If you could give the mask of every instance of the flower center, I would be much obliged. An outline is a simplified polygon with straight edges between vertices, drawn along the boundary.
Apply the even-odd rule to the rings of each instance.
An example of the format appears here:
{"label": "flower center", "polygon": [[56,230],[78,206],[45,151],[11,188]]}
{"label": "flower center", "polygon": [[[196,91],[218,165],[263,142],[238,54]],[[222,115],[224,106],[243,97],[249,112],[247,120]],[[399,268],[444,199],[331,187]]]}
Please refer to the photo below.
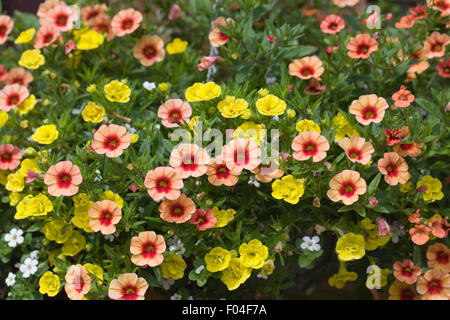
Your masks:
{"label": "flower center", "polygon": [[309,76],[314,74],[314,69],[308,66],[304,67],[300,70],[301,75],[305,76]]}
{"label": "flower center", "polygon": [[441,45],[443,44],[437,43],[434,45],[433,44],[432,51],[442,51],[443,46]]}
{"label": "flower center", "polygon": [[1,27],[0,25],[0,36],[4,36],[6,34],[6,30],[7,30],[6,26],[2,25]]}
{"label": "flower center", "polygon": [[8,100],[8,102],[7,100],[8,105],[16,105],[19,101],[19,96],[15,94],[16,95],[11,95]]}
{"label": "flower center", "polygon": [[377,118],[377,110],[375,107],[371,106],[366,106],[362,111],[362,116],[364,120],[373,119]]}
{"label": "flower center", "polygon": [[243,165],[248,164],[248,163],[250,159],[248,149],[242,150],[235,149],[234,154],[234,162],[239,165]]}
{"label": "flower center", "polygon": [[120,145],[120,141],[118,137],[116,135],[112,135],[112,136],[107,137],[104,142],[104,148],[108,150],[112,151],[116,150],[119,146]]}
{"label": "flower center", "polygon": [[128,19],[124,21],[122,25],[122,28],[125,29],[130,29],[133,25],[133,20],[129,19]]}
{"label": "flower center", "polygon": [[182,207],[175,207],[174,209],[173,207],[172,214],[174,216],[175,216],[179,217],[183,215],[184,211]]}
{"label": "flower center", "polygon": [[400,296],[402,300],[413,300],[414,298],[414,292],[409,288],[405,288],[401,291]]}
{"label": "flower center", "polygon": [[335,23],[331,23],[333,24],[330,24],[329,28],[333,30],[337,29],[337,24]]}
{"label": "flower center", "polygon": [[58,181],[58,187],[63,189],[68,188],[71,186],[71,182],[72,178],[71,175],[65,172],[63,172],[59,174]]}
{"label": "flower center", "polygon": [[68,17],[65,15],[59,15],[56,20],[57,25],[61,26],[65,26],[67,23]]}
{"label": "flower center", "polygon": [[144,48],[144,53],[145,57],[149,59],[155,56],[156,55],[156,51],[154,47],[152,46],[148,46]]}
{"label": "flower center", "polygon": [[428,290],[431,295],[438,294],[442,291],[442,288],[441,283],[439,279],[434,279],[428,283]]}
{"label": "flower center", "polygon": [[363,53],[364,54],[368,52],[369,50],[368,46],[364,44],[362,45],[360,45],[358,49],[359,53]]}
{"label": "flower center", "polygon": [[100,223],[105,226],[107,226],[111,225],[111,221],[113,216],[111,212],[108,210],[103,210],[100,217]]}
{"label": "flower center", "polygon": [[2,155],[1,158],[3,161],[6,161],[11,159],[11,155],[7,153],[6,153]]}
{"label": "flower center", "polygon": [[356,191],[356,186],[352,183],[354,182],[348,182],[346,183],[345,183],[341,186],[340,191],[339,189],[341,195],[347,197],[352,197],[353,195]]}

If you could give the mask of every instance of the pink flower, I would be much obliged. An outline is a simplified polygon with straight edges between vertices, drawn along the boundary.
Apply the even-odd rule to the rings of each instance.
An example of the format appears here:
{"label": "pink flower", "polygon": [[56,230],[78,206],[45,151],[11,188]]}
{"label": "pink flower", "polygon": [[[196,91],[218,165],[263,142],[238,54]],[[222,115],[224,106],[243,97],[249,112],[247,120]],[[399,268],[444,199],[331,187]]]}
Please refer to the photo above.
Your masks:
{"label": "pink flower", "polygon": [[36,173],[30,170],[27,170],[27,176],[25,180],[26,184],[30,183],[40,178],[39,174]]}
{"label": "pink flower", "polygon": [[136,192],[139,188],[139,185],[135,184],[133,184],[129,186],[129,188],[132,192]]}
{"label": "pink flower", "polygon": [[268,36],[267,39],[268,42],[275,42],[276,41],[276,37],[275,36],[271,34],[271,35]]}
{"label": "pink flower", "polygon": [[410,285],[415,283],[416,282],[418,277],[421,273],[422,271],[420,267],[416,266],[414,266],[413,262],[410,260],[404,260],[403,263],[397,262],[395,262],[393,266],[395,278],[400,281]]}
{"label": "pink flower", "polygon": [[19,148],[14,146],[10,144],[2,144],[4,145],[0,145],[0,170],[12,170],[16,169],[19,165],[22,157],[22,153],[20,152]]}
{"label": "pink flower", "polygon": [[325,17],[325,19],[321,22],[320,27],[321,31],[328,34],[335,34],[345,28],[345,21],[339,16],[333,14]]}
{"label": "pink flower", "polygon": [[62,196],[71,196],[75,195],[78,191],[79,187],[78,186],[82,181],[82,176],[78,166],[74,165],[69,161],[61,161],[55,165],[51,166],[46,173],[44,178],[44,182],[48,187],[48,193],[56,197]]}
{"label": "pink flower", "polygon": [[209,68],[217,62],[220,58],[219,56],[206,56],[202,58],[201,61],[197,66],[199,71],[202,71]]}
{"label": "pink flower", "polygon": [[72,51],[77,49],[75,42],[72,40],[70,40],[66,43],[65,48],[65,54],[67,55]]}
{"label": "pink flower", "polygon": [[24,86],[28,86],[33,80],[34,79],[32,74],[24,69],[25,68],[18,67],[17,68],[13,68],[8,72],[8,76],[6,80],[5,81],[6,84],[18,84]]}
{"label": "pink flower", "polygon": [[109,158],[114,158],[120,156],[124,150],[128,148],[131,142],[130,136],[127,132],[126,128],[115,124],[108,125],[102,125],[94,134],[93,138],[92,147],[95,152],[99,154],[105,154]]}
{"label": "pink flower", "polygon": [[34,48],[36,49],[40,49],[53,43],[60,38],[61,38],[61,34],[59,29],[54,25],[52,24],[47,24],[49,25],[44,25],[40,27],[40,28],[36,34],[34,42]]}
{"label": "pink flower", "polygon": [[376,207],[374,206],[378,205],[379,201],[375,198],[373,197],[369,199],[369,203],[372,207]]}
{"label": "pink flower", "polygon": [[88,214],[90,218],[89,223],[90,228],[95,232],[100,231],[103,235],[107,235],[112,234],[116,231],[115,225],[121,220],[122,216],[121,209],[117,207],[116,203],[110,200],[97,201],[89,210]]}
{"label": "pink flower", "polygon": [[208,154],[205,149],[201,148],[195,144],[181,144],[171,152],[169,163],[172,167],[176,169],[178,174],[180,175],[183,180],[191,176],[194,177],[199,177],[206,173],[207,169],[207,165],[210,161],[210,158]]}
{"label": "pink flower", "polygon": [[222,185],[231,186],[235,185],[238,181],[238,177],[240,173],[235,172],[229,169],[226,164],[223,160],[221,156],[219,156],[211,160],[208,166],[206,174],[208,175],[208,181],[213,185],[218,186]]}
{"label": "pink flower", "polygon": [[192,114],[192,110],[189,104],[180,99],[168,99],[164,104],[159,107],[158,112],[158,117],[162,119],[162,124],[168,128],[179,127],[183,120],[189,123],[189,118]]}
{"label": "pink flower", "polygon": [[78,16],[76,10],[70,7],[63,3],[57,5],[48,11],[45,17],[46,23],[45,21],[44,25],[54,25],[60,32],[64,32],[68,31],[72,29],[76,20]]}
{"label": "pink flower", "polygon": [[164,258],[162,254],[166,249],[166,244],[163,235],[158,235],[153,231],[146,231],[141,233],[137,236],[131,238],[130,251],[132,254],[131,261],[135,264],[139,266],[147,266],[154,267],[159,265],[163,262]]}
{"label": "pink flower", "polygon": [[165,197],[170,200],[176,200],[180,195],[180,190],[184,185],[182,178],[178,174],[174,168],[168,167],[159,167],[155,169],[148,171],[144,183],[148,190],[149,195],[156,201],[158,201]]}
{"label": "pink flower", "polygon": [[167,222],[183,223],[190,219],[193,213],[195,213],[196,209],[195,203],[191,199],[187,198],[185,194],[181,194],[178,198],[174,200],[170,200],[166,199],[163,201],[159,207],[160,215],[161,219]]}
{"label": "pink flower", "polygon": [[216,223],[217,223],[217,219],[214,215],[213,211],[209,208],[207,208],[206,211],[199,209],[198,208],[191,218],[190,221],[191,224],[197,224],[198,230],[203,231],[210,228],[213,228]]}
{"label": "pink flower", "polygon": [[384,218],[380,217],[379,216],[376,220],[377,225],[378,229],[378,235],[379,237],[388,236],[390,235],[390,227],[389,225]]}
{"label": "pink flower", "polygon": [[3,87],[3,88],[0,92],[0,110],[8,112],[13,108],[20,104],[24,100],[29,96],[29,92],[27,87],[16,84],[10,84],[12,85],[7,85]]}
{"label": "pink flower", "polygon": [[365,139],[357,136],[352,136],[349,138],[345,137],[339,141],[339,146],[344,150],[346,154],[348,159],[352,162],[357,162],[365,165],[370,162],[371,157],[374,152],[374,149],[371,143],[366,141]]}
{"label": "pink flower", "polygon": [[296,136],[292,142],[291,146],[294,151],[293,156],[296,160],[301,161],[305,161],[312,157],[313,162],[318,162],[322,160],[326,157],[326,151],[329,150],[330,145],[325,137],[314,131],[306,131],[297,136]]}
{"label": "pink flower", "polygon": [[260,163],[260,159],[261,151],[256,142],[252,140],[250,140],[243,138],[239,138],[231,141],[229,144],[224,146],[222,150],[222,157],[226,164],[227,168],[236,173],[241,173],[243,169],[250,170],[255,169]]}
{"label": "pink flower", "polygon": [[175,3],[171,5],[170,11],[168,17],[168,19],[172,21],[175,20],[179,19],[182,15],[182,11],[179,5]]}
{"label": "pink flower", "polygon": [[13,20],[8,16],[6,15],[0,15],[0,45],[6,42],[9,34],[10,34],[13,28],[14,24]]}
{"label": "pink flower", "polygon": [[119,37],[129,34],[133,33],[139,26],[143,18],[142,14],[138,11],[131,8],[119,11],[113,18],[111,22],[112,30],[115,35]]}
{"label": "pink flower", "polygon": [[137,273],[125,273],[120,275],[117,279],[113,279],[110,283],[108,291],[108,295],[111,299],[116,300],[145,300],[145,294],[148,288],[148,282],[143,278],[138,278]]}

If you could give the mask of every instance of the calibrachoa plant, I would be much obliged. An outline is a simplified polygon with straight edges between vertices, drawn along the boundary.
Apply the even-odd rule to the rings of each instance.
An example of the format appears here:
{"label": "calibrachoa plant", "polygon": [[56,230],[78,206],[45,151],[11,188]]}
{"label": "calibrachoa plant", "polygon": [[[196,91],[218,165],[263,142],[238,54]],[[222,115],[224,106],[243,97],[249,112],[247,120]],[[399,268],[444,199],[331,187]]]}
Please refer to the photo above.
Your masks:
{"label": "calibrachoa plant", "polygon": [[250,0],[130,1],[76,1],[46,0],[35,14],[0,15],[0,257],[2,265],[0,296],[15,299],[39,299],[46,298],[135,300],[165,297],[173,299],[291,298],[305,297],[311,284],[324,282],[332,296],[334,290],[344,290],[349,297],[373,297],[377,299],[450,299],[449,201],[450,141],[448,133],[450,58],[447,48],[450,7],[447,1],[427,1],[406,9],[386,0],[378,4],[380,11],[367,12],[365,0],[293,1]]}

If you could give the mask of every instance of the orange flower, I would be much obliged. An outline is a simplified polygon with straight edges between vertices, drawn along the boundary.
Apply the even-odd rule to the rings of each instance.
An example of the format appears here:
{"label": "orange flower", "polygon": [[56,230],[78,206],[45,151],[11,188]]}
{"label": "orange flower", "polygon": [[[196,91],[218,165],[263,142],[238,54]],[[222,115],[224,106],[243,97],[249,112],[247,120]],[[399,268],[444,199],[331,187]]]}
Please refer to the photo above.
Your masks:
{"label": "orange flower", "polygon": [[301,161],[305,161],[312,157],[313,162],[318,162],[322,160],[326,157],[326,151],[329,150],[330,146],[326,138],[318,133],[314,131],[305,131],[295,137],[292,142],[291,146],[294,151],[293,156],[296,160]]}
{"label": "orange flower", "polygon": [[220,26],[226,29],[226,27],[227,29],[229,24],[234,24],[234,23],[233,19],[229,18],[225,19],[224,17],[220,16],[212,23],[212,30],[209,34],[209,39],[211,46],[215,47],[219,47],[225,45],[228,41],[229,37],[220,30],[219,27]]}
{"label": "orange flower", "polygon": [[359,34],[350,40],[346,47],[349,51],[348,52],[348,56],[355,59],[360,58],[365,59],[369,57],[371,53],[378,50],[378,42],[368,34]]}
{"label": "orange flower", "polygon": [[0,89],[0,109],[7,112],[18,105],[29,96],[29,92],[27,87],[17,84],[5,85],[1,91]]}
{"label": "orange flower", "polygon": [[337,6],[342,8],[343,7],[349,6],[351,7],[356,5],[360,0],[333,0],[333,3]]}
{"label": "orange flower", "polygon": [[74,26],[74,24],[78,16],[76,10],[68,6],[62,2],[49,10],[45,16],[42,26],[48,25],[52,25],[56,27],[60,32],[65,32],[71,30]]}
{"label": "orange flower", "polygon": [[100,231],[103,235],[107,235],[112,234],[116,231],[115,225],[121,220],[122,216],[121,209],[117,206],[115,202],[110,200],[104,200],[102,201],[95,202],[93,206],[89,209],[88,214],[90,218],[89,223],[90,228],[95,232]]}
{"label": "orange flower", "polygon": [[428,15],[426,11],[427,9],[426,5],[417,5],[416,7],[412,8],[411,7],[411,11],[414,16],[417,20],[421,19],[425,19]]}
{"label": "orange flower", "polygon": [[8,36],[11,32],[14,26],[14,22],[13,21],[9,16],[5,15],[0,15],[0,45],[5,43],[7,40]]}
{"label": "orange flower", "polygon": [[438,32],[433,32],[425,41],[424,45],[424,49],[426,53],[426,57],[429,59],[436,57],[440,57],[444,56],[445,52],[445,49],[446,45],[450,43],[450,37],[446,34],[441,34]]}
{"label": "orange flower", "polygon": [[345,28],[345,21],[339,16],[332,14],[327,16],[326,16],[324,20],[320,23],[320,28],[323,33],[331,34],[335,34]]}
{"label": "orange flower", "polygon": [[261,151],[257,144],[254,140],[250,140],[243,138],[239,138],[233,140],[228,144],[223,147],[222,152],[222,156],[225,162],[228,169],[236,173],[241,173],[243,169],[250,170],[255,169],[260,163],[260,159]]}
{"label": "orange flower", "polygon": [[395,102],[395,106],[398,107],[403,107],[401,108],[408,107],[414,100],[415,98],[408,89],[407,91],[406,88],[403,84],[400,89],[392,95],[392,98]]}
{"label": "orange flower", "polygon": [[357,201],[360,195],[365,194],[367,187],[365,180],[361,178],[359,172],[351,170],[345,170],[340,173],[336,175],[330,180],[329,184],[330,188],[327,193],[327,195],[333,202],[337,202],[341,200],[346,205],[350,205]]}
{"label": "orange flower", "polygon": [[428,226],[421,224],[423,225],[417,225],[410,229],[409,231],[411,238],[411,239],[414,243],[418,245],[422,245],[429,241],[429,234],[431,230],[431,229],[427,227]]}
{"label": "orange flower", "polygon": [[130,260],[135,264],[142,267],[147,265],[151,267],[154,267],[159,265],[163,262],[164,258],[162,254],[166,249],[166,245],[163,235],[158,235],[152,231],[141,232],[138,236],[132,237],[129,251],[133,254]]}
{"label": "orange flower", "polygon": [[423,300],[450,300],[450,274],[441,270],[434,269],[428,271],[421,277],[417,281],[416,289],[418,293],[422,295],[421,298]]}
{"label": "orange flower", "polygon": [[55,165],[51,166],[46,173],[44,177],[44,182],[48,187],[48,193],[56,197],[62,196],[72,196],[76,194],[79,189],[78,185],[83,181],[82,176],[79,167],[75,165],[69,161],[61,161]]}
{"label": "orange flower", "polygon": [[213,228],[217,222],[217,218],[215,216],[213,211],[209,208],[208,207],[205,211],[201,209],[197,209],[190,219],[190,223],[192,224],[196,224],[198,229],[198,230],[203,231],[210,228]]}
{"label": "orange flower", "polygon": [[436,68],[438,71],[439,76],[443,78],[450,78],[450,59],[444,59],[446,60],[441,60],[436,66]]}
{"label": "orange flower", "polygon": [[448,231],[449,227],[446,219],[444,218],[435,217],[429,222],[429,226],[432,230],[433,235],[437,237],[438,238],[446,238],[448,234]]}
{"label": "orange flower", "polygon": [[192,109],[189,104],[180,99],[168,99],[164,104],[159,107],[158,112],[158,117],[162,119],[162,123],[165,127],[169,128],[178,127],[183,123],[183,121],[189,122],[189,119],[192,114]]}
{"label": "orange flower", "polygon": [[381,122],[383,119],[385,114],[385,110],[389,107],[385,99],[381,97],[377,97],[374,93],[369,95],[361,95],[358,99],[353,101],[349,109],[350,113],[355,115],[358,122],[364,125],[368,125],[372,122],[377,123]]}
{"label": "orange flower", "polygon": [[416,300],[417,298],[417,294],[413,286],[409,285],[406,284],[397,280],[396,279],[389,289],[389,300]]}
{"label": "orange flower", "polygon": [[185,179],[191,176],[194,177],[199,177],[206,173],[207,169],[207,165],[210,161],[210,158],[208,154],[205,149],[201,148],[195,144],[182,144],[184,143],[178,145],[178,147],[172,150],[170,157],[169,163],[172,167],[176,169],[177,173],[181,176],[181,178]]}
{"label": "orange flower", "polygon": [[155,62],[159,62],[163,60],[165,56],[164,46],[164,42],[159,36],[155,35],[145,35],[139,40],[133,48],[133,56],[140,61],[143,66],[152,66]]}
{"label": "orange flower", "polygon": [[413,64],[410,67],[407,71],[407,80],[405,80],[405,82],[409,82],[416,78],[418,74],[420,74],[422,73],[429,68],[429,63],[426,61],[420,61],[420,62]]}
{"label": "orange flower", "polygon": [[351,136],[350,138],[346,137],[339,141],[339,146],[344,150],[346,154],[348,159],[352,162],[357,162],[365,165],[369,162],[374,151],[374,149],[371,143],[366,141],[365,139],[357,136]]}
{"label": "orange flower", "polygon": [[7,77],[5,81],[6,84],[18,84],[24,86],[26,86],[33,81],[33,76],[31,73],[20,67],[16,67],[18,68],[12,68],[9,72]]}
{"label": "orange flower", "polygon": [[19,166],[22,155],[19,148],[14,146],[10,144],[2,144],[4,145],[0,145],[0,170],[13,170],[17,168]]}
{"label": "orange flower", "polygon": [[415,212],[409,215],[408,220],[410,223],[414,223],[416,224],[420,223],[421,217],[420,213],[420,209],[417,209]]}
{"label": "orange flower", "polygon": [[322,65],[322,61],[316,56],[309,56],[299,59],[295,59],[289,66],[289,73],[290,75],[299,77],[301,79],[319,78],[324,71],[324,69]]}
{"label": "orange flower", "polygon": [[112,30],[116,36],[121,37],[127,34],[133,33],[139,26],[143,18],[142,14],[138,11],[131,8],[119,11],[113,18],[111,22]]}
{"label": "orange flower", "polygon": [[93,138],[92,147],[95,152],[99,154],[105,154],[109,158],[114,158],[120,156],[124,150],[128,148],[131,142],[130,136],[127,132],[127,128],[114,124],[108,125],[102,125],[94,134]]}
{"label": "orange flower", "polygon": [[277,179],[283,176],[284,172],[284,171],[280,169],[279,164],[279,163],[276,159],[272,159],[269,163],[265,164],[261,163],[259,166],[252,170],[250,171],[255,174],[256,181],[257,180],[261,182],[266,183],[267,183],[273,180],[273,179]]}
{"label": "orange flower", "polygon": [[385,181],[390,185],[397,185],[398,183],[403,184],[409,180],[411,176],[408,170],[408,165],[404,159],[396,152],[389,152],[384,154],[384,158],[379,159],[378,164],[378,168],[381,173],[385,176]]}
{"label": "orange flower", "polygon": [[148,190],[149,195],[156,201],[158,201],[165,197],[170,200],[176,200],[180,195],[180,190],[184,184],[182,178],[177,174],[176,170],[170,167],[159,167],[155,169],[148,171],[144,183]]}
{"label": "orange flower", "polygon": [[424,145],[424,143],[406,142],[405,143],[401,143],[394,146],[394,151],[398,153],[400,156],[404,157],[408,156],[415,157],[419,156],[421,153],[421,149]]}
{"label": "orange flower", "polygon": [[231,186],[235,185],[238,181],[238,177],[240,173],[235,172],[229,169],[226,164],[223,160],[221,156],[219,156],[214,159],[212,159],[207,167],[207,171],[206,173],[208,176],[208,181],[213,185],[218,186],[222,185]]}
{"label": "orange flower", "polygon": [[395,262],[393,266],[394,270],[394,275],[396,279],[410,285],[415,283],[417,281],[417,277],[421,274],[422,271],[420,267],[416,266],[414,266],[413,262],[410,260],[404,260],[403,263],[397,262]]}
{"label": "orange flower", "polygon": [[399,29],[401,29],[406,28],[404,29],[412,28],[414,25],[416,20],[417,20],[416,16],[412,15],[406,15],[402,17],[401,17],[400,21],[395,23],[395,27]]}
{"label": "orange flower", "polygon": [[441,270],[445,272],[450,272],[450,249],[443,243],[436,243],[428,247],[426,255],[428,260],[427,264],[429,268],[437,269]]}
{"label": "orange flower", "polygon": [[161,219],[168,222],[183,223],[190,219],[192,215],[196,210],[195,203],[191,199],[187,198],[185,194],[181,194],[177,199],[173,200],[166,199],[161,203],[159,207],[160,215]]}
{"label": "orange flower", "polygon": [[47,24],[40,27],[40,28],[36,34],[34,42],[34,48],[36,49],[40,49],[51,44],[55,42],[56,40],[61,39],[61,35],[60,31],[55,25],[51,24]]}
{"label": "orange flower", "polygon": [[143,278],[138,278],[137,273],[125,273],[120,275],[117,279],[113,279],[110,283],[108,291],[108,295],[111,299],[118,300],[144,300],[146,292],[148,288],[148,282]]}
{"label": "orange flower", "polygon": [[392,131],[388,129],[385,129],[385,134],[387,138],[386,145],[391,146],[398,143],[403,140],[403,139],[409,135],[409,129],[407,126],[403,126],[399,131],[397,128],[392,129]]}
{"label": "orange flower", "polygon": [[91,278],[88,276],[87,271],[81,264],[76,264],[78,265],[73,265],[69,267],[66,273],[65,278],[66,283],[64,288],[69,299],[74,300],[83,300],[84,295],[88,293],[91,287]]}

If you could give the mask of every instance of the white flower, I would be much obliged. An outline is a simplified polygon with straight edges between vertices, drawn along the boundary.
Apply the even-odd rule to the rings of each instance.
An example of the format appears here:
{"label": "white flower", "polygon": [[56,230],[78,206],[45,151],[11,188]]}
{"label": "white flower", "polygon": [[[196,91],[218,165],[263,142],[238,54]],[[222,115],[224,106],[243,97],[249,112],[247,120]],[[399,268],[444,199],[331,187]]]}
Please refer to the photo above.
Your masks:
{"label": "white flower", "polygon": [[275,115],[277,116],[273,116],[273,120],[275,121],[279,121],[279,116]]}
{"label": "white flower", "polygon": [[170,297],[170,300],[182,300],[182,296],[179,294],[176,293]]}
{"label": "white flower", "polygon": [[248,184],[252,184],[256,187],[258,188],[260,187],[260,183],[258,182],[254,176],[250,176],[248,182]]}
{"label": "white flower", "polygon": [[72,110],[72,114],[74,115],[78,115],[81,114],[81,113],[83,109],[83,107],[82,107],[78,109],[73,108],[75,109]]}
{"label": "white flower", "polygon": [[160,130],[161,126],[160,124],[155,124],[154,129],[156,130]]}
{"label": "white flower", "polygon": [[263,275],[260,273],[258,273],[257,276],[259,278],[266,279],[269,277],[267,275]]}
{"label": "white flower", "polygon": [[37,270],[38,260],[30,258],[26,258],[23,264],[19,268],[22,273],[24,278],[28,278],[29,276],[34,274]]}
{"label": "white flower", "polygon": [[162,282],[162,286],[165,290],[169,290],[172,285],[174,284],[175,280],[171,278],[167,278],[169,279],[163,279]]}
{"label": "white flower", "polygon": [[277,78],[275,77],[266,77],[266,84],[268,84],[273,83],[277,81]]}
{"label": "white flower", "polygon": [[153,82],[144,81],[143,86],[146,90],[150,91],[156,88],[156,84],[157,83]]}
{"label": "white flower", "polygon": [[132,127],[131,126],[130,124],[126,123],[124,126],[126,127],[128,132],[133,134],[136,133],[136,129]]}
{"label": "white flower", "polygon": [[30,253],[30,258],[35,259],[37,259],[39,251],[40,250],[35,250]]}
{"label": "white flower", "polygon": [[183,243],[179,237],[175,235],[173,238],[168,239],[167,243],[169,246],[169,250],[172,251],[176,251],[176,255],[177,253],[180,257],[181,256],[184,254],[185,250],[184,244]]}
{"label": "white flower", "polygon": [[118,237],[120,233],[118,232],[113,233],[115,234],[106,235],[103,237],[107,240],[111,242],[113,242],[115,238],[117,238]]}
{"label": "white flower", "polygon": [[187,300],[193,300],[195,299],[191,296],[189,296]]}
{"label": "white flower", "polygon": [[16,275],[10,272],[9,273],[6,279],[5,280],[6,285],[10,287],[14,285],[15,283],[15,281]]}
{"label": "white flower", "polygon": [[311,251],[319,251],[321,248],[320,243],[319,245],[320,239],[318,236],[313,236],[312,239],[310,237],[306,236],[302,238],[303,242],[301,245],[302,250],[303,249],[307,249]]}
{"label": "white flower", "polygon": [[102,175],[100,171],[100,170],[97,169],[95,172],[96,174],[94,178],[94,182],[98,182],[102,180]]}
{"label": "white flower", "polygon": [[198,274],[200,274],[203,269],[205,268],[204,265],[200,265],[199,267],[195,269],[195,273]]}
{"label": "white flower", "polygon": [[23,232],[21,229],[12,228],[9,233],[5,234],[4,240],[7,242],[9,247],[15,247],[19,244],[22,244],[24,240],[24,237],[22,236]]}

